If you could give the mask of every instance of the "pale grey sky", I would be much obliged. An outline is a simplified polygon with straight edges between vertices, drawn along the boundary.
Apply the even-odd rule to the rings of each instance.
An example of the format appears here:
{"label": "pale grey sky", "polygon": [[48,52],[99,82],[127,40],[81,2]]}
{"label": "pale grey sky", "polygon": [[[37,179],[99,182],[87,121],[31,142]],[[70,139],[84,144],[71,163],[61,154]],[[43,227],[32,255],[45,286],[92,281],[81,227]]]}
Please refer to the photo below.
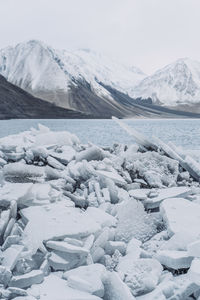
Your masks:
{"label": "pale grey sky", "polygon": [[90,48],[109,55],[120,60],[139,67],[146,73],[151,73],[157,69],[181,57],[189,57],[195,59],[200,60],[200,0],[0,0],[0,48],[30,39],[38,39],[47,43],[56,48],[74,49],[77,48]]}

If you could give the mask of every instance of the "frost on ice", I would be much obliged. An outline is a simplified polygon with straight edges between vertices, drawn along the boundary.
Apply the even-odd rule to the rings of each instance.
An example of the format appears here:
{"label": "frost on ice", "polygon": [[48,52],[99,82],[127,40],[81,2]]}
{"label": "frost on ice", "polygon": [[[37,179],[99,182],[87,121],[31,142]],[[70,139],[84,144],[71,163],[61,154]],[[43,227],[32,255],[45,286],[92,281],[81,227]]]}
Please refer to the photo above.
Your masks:
{"label": "frost on ice", "polygon": [[90,300],[96,299],[113,300],[200,299],[200,184],[200,166],[194,159],[171,143],[167,145],[155,138],[150,141],[140,133],[130,128],[121,121],[117,120],[118,124],[124,128],[136,141],[137,145],[125,146],[120,144],[105,149],[91,144],[82,145],[77,137],[67,132],[52,132],[43,125],[22,133],[0,139],[0,273],[0,299],[32,300],[36,299],[57,300],[63,299]]}

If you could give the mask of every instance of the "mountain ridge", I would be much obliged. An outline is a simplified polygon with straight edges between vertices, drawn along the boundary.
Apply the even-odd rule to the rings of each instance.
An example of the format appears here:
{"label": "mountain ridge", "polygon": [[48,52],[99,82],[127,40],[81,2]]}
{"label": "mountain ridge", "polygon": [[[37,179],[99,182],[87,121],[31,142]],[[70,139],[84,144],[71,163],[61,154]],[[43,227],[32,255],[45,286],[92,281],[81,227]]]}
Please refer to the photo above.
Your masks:
{"label": "mountain ridge", "polygon": [[[42,99],[60,107],[78,111],[98,117],[105,115],[106,118],[112,115],[119,117],[128,117],[134,114],[140,104],[146,114],[147,105],[153,105],[152,110],[157,111],[158,107],[164,106],[176,110],[183,110],[195,112],[200,112],[200,62],[194,61],[188,58],[182,58],[158,70],[151,75],[147,76],[137,67],[120,64],[106,56],[89,49],[80,49],[73,51],[61,50],[57,50],[38,40],[32,40],[22,43],[20,43],[13,47],[11,46],[0,50],[0,74],[4,76],[8,81],[22,88],[35,97]],[[143,114],[140,110],[139,115]]]}

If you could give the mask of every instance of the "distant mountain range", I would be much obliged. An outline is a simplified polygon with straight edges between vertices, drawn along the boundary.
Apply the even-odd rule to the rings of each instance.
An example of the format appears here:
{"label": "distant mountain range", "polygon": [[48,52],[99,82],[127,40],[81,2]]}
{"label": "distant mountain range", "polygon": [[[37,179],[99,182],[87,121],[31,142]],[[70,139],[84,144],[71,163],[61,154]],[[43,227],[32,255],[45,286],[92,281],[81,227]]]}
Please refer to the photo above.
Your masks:
{"label": "distant mountain range", "polygon": [[[36,101],[36,97],[44,100],[38,100],[45,104],[52,103],[54,108],[57,107],[67,109],[82,116],[99,117],[103,117],[108,118],[114,115],[118,117],[170,117],[178,115],[185,116],[196,116],[187,112],[191,112],[200,112],[200,63],[187,59],[180,59],[174,63],[156,72],[150,76],[145,75],[141,70],[133,66],[126,66],[96,52],[85,49],[75,51],[57,50],[37,40],[33,40],[19,44],[14,47],[10,47],[0,50],[0,74],[5,77],[7,81],[19,87],[27,92],[26,97],[31,101]],[[186,112],[178,112],[179,110],[186,111]],[[48,108],[51,111],[50,105]]]}
{"label": "distant mountain range", "polygon": [[134,99],[136,97],[146,98],[150,97],[153,101],[155,103],[161,104],[167,106],[192,105],[196,104],[200,104],[200,62],[187,58],[183,59],[180,59],[173,63],[157,71],[152,75],[145,78],[131,90],[131,95]]}

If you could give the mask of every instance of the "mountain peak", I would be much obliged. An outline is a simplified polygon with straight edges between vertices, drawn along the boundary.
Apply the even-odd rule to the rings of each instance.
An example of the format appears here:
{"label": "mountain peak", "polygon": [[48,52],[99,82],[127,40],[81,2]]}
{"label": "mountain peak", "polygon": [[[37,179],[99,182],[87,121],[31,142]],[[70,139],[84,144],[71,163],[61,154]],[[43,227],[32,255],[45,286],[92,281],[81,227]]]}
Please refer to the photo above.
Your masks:
{"label": "mountain peak", "polygon": [[132,96],[136,97],[145,98],[151,97],[153,101],[158,101],[165,105],[170,106],[175,106],[179,104],[185,104],[196,103],[200,102],[200,62],[191,59],[187,57],[181,58],[172,63],[157,71],[152,75],[147,77],[138,84],[135,88]]}

